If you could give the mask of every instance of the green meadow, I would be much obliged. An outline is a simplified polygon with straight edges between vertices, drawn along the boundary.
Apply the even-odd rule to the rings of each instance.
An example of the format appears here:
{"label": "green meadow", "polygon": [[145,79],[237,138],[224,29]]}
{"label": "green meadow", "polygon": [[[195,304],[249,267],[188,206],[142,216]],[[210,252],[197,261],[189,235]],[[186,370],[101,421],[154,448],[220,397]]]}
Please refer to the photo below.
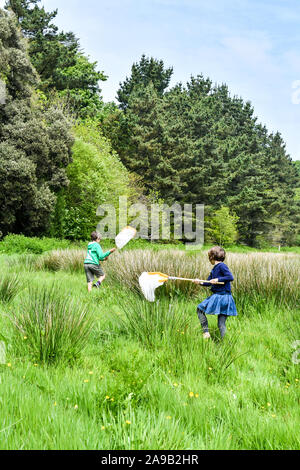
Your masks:
{"label": "green meadow", "polygon": [[103,265],[108,277],[101,288],[88,295],[82,263],[85,252],[82,246],[63,246],[51,251],[23,254],[0,254],[0,314],[1,357],[0,372],[0,449],[13,449],[172,450],[203,449],[299,449],[299,385],[300,373],[296,341],[300,339],[299,313],[300,253],[229,252],[226,261],[234,275],[233,292],[239,315],[227,321],[227,336],[221,341],[215,317],[209,317],[212,339],[204,341],[196,312],[197,305],[208,295],[208,289],[189,283],[168,283],[157,291],[156,303],[150,303],[143,299],[138,287],[138,276],[145,270],[192,277],[208,276],[210,269],[206,251],[192,252],[162,246],[152,249],[138,246],[115,254]]}

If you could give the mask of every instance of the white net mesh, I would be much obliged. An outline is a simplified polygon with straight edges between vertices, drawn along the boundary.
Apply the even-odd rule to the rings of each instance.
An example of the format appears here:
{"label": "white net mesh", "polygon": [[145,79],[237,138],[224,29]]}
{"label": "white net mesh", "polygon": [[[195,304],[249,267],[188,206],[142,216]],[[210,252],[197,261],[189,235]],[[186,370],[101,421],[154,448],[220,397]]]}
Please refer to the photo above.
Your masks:
{"label": "white net mesh", "polygon": [[136,229],[132,227],[128,226],[129,227],[125,227],[117,236],[115,240],[116,245],[118,249],[122,249],[127,243],[135,237],[136,233]]}
{"label": "white net mesh", "polygon": [[159,274],[150,274],[146,272],[142,273],[142,274],[139,279],[139,284],[143,293],[145,297],[148,301],[153,302],[155,301],[155,291],[158,287],[162,286],[164,282],[168,279],[164,277]]}

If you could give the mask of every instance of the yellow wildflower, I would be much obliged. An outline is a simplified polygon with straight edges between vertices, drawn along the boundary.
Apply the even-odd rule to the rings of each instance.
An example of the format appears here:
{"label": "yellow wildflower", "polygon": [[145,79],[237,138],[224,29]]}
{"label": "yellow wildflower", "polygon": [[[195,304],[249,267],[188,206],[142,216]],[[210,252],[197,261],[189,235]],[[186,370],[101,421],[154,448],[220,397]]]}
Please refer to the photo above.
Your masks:
{"label": "yellow wildflower", "polygon": [[190,392],[189,395],[190,397],[194,397],[194,393],[192,392]]}

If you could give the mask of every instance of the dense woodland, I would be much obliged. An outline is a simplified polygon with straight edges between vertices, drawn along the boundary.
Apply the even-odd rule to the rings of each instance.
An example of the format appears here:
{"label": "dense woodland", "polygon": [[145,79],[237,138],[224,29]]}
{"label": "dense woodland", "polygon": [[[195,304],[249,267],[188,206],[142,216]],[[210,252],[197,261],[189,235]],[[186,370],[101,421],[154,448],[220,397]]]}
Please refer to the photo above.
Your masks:
{"label": "dense woodland", "polygon": [[251,103],[231,94],[226,84],[215,84],[203,75],[191,76],[188,82],[169,87],[174,68],[165,66],[162,60],[143,55],[132,67],[130,75],[121,83],[117,92],[117,103],[104,103],[101,97],[101,82],[109,79],[81,49],[79,40],[73,32],[59,31],[54,22],[58,11],[46,12],[38,0],[7,0],[5,11],[0,9],[0,79],[5,85],[5,99],[0,101],[0,232],[2,237],[10,233],[76,239],[85,239],[97,223],[96,208],[102,203],[117,203],[119,195],[127,195],[134,201],[174,203],[203,203],[206,207],[206,241],[217,242],[222,231],[224,245],[237,242],[259,247],[278,244],[300,246],[300,163],[293,161],[286,151],[285,144],[279,132],[271,133],[257,119]]}

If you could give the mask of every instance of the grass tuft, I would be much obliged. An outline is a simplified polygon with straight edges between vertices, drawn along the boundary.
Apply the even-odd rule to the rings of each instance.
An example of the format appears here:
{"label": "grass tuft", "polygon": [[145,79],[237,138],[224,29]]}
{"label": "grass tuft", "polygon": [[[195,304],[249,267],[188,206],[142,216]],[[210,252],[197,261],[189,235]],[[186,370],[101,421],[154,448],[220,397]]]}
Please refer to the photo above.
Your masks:
{"label": "grass tuft", "polygon": [[15,338],[16,346],[19,351],[27,353],[35,360],[44,363],[71,362],[77,359],[87,343],[93,323],[88,311],[82,304],[65,296],[65,294],[55,284],[49,288],[43,287],[29,289],[29,296],[17,308],[12,310],[11,317],[16,333]]}

